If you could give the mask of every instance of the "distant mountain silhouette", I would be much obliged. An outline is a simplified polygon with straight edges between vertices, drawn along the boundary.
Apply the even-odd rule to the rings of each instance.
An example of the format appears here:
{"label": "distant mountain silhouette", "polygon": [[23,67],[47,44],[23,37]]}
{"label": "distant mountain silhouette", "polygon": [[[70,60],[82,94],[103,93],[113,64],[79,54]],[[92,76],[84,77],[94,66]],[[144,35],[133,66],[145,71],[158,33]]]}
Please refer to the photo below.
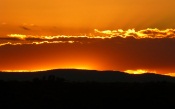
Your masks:
{"label": "distant mountain silhouette", "polygon": [[124,73],[126,72],[114,71],[105,71],[87,70],[69,69],[56,69],[52,70],[43,71],[35,72],[25,72],[21,73],[15,72],[0,72],[0,80],[6,80],[4,81],[13,80],[17,80],[21,81],[32,80],[35,78],[41,79],[44,77],[48,77],[51,75],[55,76],[56,77],[63,78],[68,81],[71,82],[159,82],[163,81],[170,82],[175,82],[175,78],[170,76],[161,75],[152,73],[139,74],[139,75]]}
{"label": "distant mountain silhouette", "polygon": [[74,108],[79,109],[108,109],[129,108],[139,109],[142,108],[160,108],[171,109],[171,107],[175,107],[174,99],[175,97],[175,78],[173,77],[161,75],[150,73],[138,75],[127,74],[127,73],[116,71],[103,71],[87,70],[65,69],[58,69],[52,70],[30,73],[32,72],[17,73],[13,72],[0,72],[0,107],[4,107],[8,109],[12,108],[33,109],[70,109]]}

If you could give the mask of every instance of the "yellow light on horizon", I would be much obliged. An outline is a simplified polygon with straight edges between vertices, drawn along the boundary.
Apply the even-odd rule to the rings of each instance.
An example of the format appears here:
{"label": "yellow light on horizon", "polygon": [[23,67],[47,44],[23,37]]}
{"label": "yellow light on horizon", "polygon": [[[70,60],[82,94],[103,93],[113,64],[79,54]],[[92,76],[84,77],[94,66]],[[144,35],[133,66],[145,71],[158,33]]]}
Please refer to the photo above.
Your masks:
{"label": "yellow light on horizon", "polygon": [[137,70],[127,70],[123,72],[125,72],[131,74],[143,74],[149,72],[146,70],[139,69]]}
{"label": "yellow light on horizon", "polygon": [[175,77],[175,73],[168,73],[166,74],[163,75]]}

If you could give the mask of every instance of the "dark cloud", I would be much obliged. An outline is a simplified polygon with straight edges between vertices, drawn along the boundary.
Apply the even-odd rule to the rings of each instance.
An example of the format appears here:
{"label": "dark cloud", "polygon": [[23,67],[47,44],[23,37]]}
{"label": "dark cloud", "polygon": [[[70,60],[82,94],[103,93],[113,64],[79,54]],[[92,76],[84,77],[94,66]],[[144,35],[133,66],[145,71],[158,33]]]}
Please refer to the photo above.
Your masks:
{"label": "dark cloud", "polygon": [[20,26],[21,29],[29,31],[32,29],[29,28],[24,26]]}

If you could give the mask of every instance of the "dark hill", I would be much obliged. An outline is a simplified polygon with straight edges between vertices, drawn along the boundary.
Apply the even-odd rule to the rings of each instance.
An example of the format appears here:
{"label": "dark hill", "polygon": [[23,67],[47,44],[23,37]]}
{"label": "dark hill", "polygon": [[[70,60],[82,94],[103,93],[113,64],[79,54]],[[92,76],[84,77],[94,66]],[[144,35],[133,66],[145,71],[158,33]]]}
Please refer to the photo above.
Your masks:
{"label": "dark hill", "polygon": [[0,75],[0,80],[6,80],[4,81],[13,80],[20,80],[18,81],[33,80],[34,78],[43,79],[41,78],[46,78],[52,75],[52,76],[56,77],[63,78],[68,81],[73,82],[71,81],[78,82],[158,82],[162,81],[171,82],[175,82],[175,78],[173,77],[162,75],[150,73],[135,75],[117,71],[105,71],[87,70],[69,69],[54,69],[56,70],[51,70],[35,72],[25,72],[21,73],[17,72],[1,72]]}
{"label": "dark hill", "polygon": [[[30,73],[32,72],[16,73],[12,72],[7,73],[3,72],[0,73],[0,108],[5,109],[9,109],[13,108],[24,109],[73,109],[71,108],[80,109],[123,109],[127,108],[140,109],[145,108],[147,109],[152,108],[156,108],[171,109],[171,107],[175,107],[174,99],[175,97],[175,78],[172,77],[149,73],[140,75],[133,75],[122,72],[116,71],[103,71],[87,70],[65,69],[58,69],[56,70],[52,70]],[[9,81],[11,80],[21,80],[19,81]],[[64,79],[68,81],[70,82],[65,82]],[[1,81],[5,79],[7,81]],[[31,81],[25,81],[27,80],[33,80]],[[71,82],[75,80],[77,82]]]}

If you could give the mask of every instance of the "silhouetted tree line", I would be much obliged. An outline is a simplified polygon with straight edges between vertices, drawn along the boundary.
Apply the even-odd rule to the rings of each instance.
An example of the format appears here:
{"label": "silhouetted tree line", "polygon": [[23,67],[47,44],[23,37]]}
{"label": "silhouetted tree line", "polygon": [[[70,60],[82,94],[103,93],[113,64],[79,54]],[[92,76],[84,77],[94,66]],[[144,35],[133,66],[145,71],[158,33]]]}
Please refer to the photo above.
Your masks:
{"label": "silhouetted tree line", "polygon": [[0,81],[0,108],[3,109],[2,107],[5,106],[6,108],[16,108],[14,107],[29,109],[41,108],[56,109],[65,109],[65,108],[69,109],[73,108],[90,109],[96,109],[127,108],[128,106],[131,108],[159,108],[157,107],[166,108],[170,108],[171,106],[175,106],[175,101],[174,103],[175,95],[175,83],[165,82],[158,82],[136,83],[129,83],[121,82],[109,83],[87,82],[69,82],[62,78],[56,77],[53,74],[47,77],[43,76],[42,78],[35,78],[31,81]]}
{"label": "silhouetted tree line", "polygon": [[48,77],[44,76],[40,79],[41,78],[37,78],[37,77],[32,80],[34,82],[58,82],[62,83],[66,81],[65,80],[64,78],[56,77],[53,75],[49,75]]}

